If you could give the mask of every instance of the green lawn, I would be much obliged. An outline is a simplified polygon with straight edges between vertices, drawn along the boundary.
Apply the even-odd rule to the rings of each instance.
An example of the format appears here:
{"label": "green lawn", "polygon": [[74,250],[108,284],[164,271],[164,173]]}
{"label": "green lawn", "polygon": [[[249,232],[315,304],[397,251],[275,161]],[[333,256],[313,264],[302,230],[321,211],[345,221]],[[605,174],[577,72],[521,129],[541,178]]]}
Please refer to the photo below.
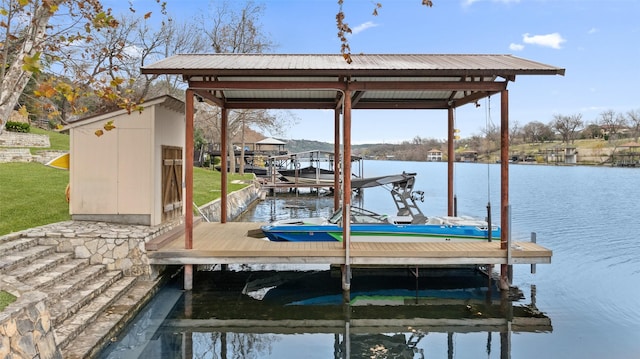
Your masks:
{"label": "green lawn", "polygon": [[[64,134],[52,131],[48,131],[33,127],[30,129],[30,133],[36,134],[49,135],[50,147],[45,150],[65,151],[69,151],[70,147],[69,140],[69,135]],[[31,148],[32,153],[35,153],[35,151],[44,150],[41,148]]]}
{"label": "green lawn", "polygon": [[[69,171],[51,168],[38,163],[1,163],[0,168],[0,220],[0,235],[70,219],[65,194],[65,189],[69,180]],[[220,197],[220,172],[198,168],[194,168],[194,202],[200,206]],[[251,180],[253,175],[245,175],[229,174],[228,192],[232,192],[247,185],[230,183],[236,180]]]}
{"label": "green lawn", "polygon": [[[194,170],[194,201],[197,206],[201,206],[213,200],[220,198],[221,190],[221,177],[220,172],[197,167]],[[253,175],[249,174],[242,175],[236,174],[229,174],[227,179],[228,179],[227,191],[230,193],[240,189],[246,187],[248,182],[253,179]]]}
{"label": "green lawn", "polygon": [[5,291],[0,291],[0,312],[7,306],[16,300],[17,298],[11,294]]}
{"label": "green lawn", "polygon": [[69,172],[45,166],[39,163],[0,163],[0,181],[2,185],[0,193],[0,235],[69,219],[68,208],[65,195],[65,189],[69,180]]}

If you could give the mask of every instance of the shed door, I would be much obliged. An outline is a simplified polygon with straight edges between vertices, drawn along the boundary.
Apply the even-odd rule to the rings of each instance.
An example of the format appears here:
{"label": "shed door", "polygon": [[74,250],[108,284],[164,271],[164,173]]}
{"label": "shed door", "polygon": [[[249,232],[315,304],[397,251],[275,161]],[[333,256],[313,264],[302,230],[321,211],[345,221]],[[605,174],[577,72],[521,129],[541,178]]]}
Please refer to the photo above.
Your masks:
{"label": "shed door", "polygon": [[183,204],[182,197],[182,148],[178,147],[162,146],[162,222],[173,219],[178,218],[182,215],[182,208]]}

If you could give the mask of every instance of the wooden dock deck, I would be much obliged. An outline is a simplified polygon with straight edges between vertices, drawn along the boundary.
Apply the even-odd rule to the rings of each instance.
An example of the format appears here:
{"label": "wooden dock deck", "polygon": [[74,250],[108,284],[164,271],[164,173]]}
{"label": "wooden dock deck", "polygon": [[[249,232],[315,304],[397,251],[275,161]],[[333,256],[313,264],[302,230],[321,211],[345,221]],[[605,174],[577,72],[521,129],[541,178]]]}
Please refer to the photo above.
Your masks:
{"label": "wooden dock deck", "polygon": [[[346,254],[342,242],[273,242],[263,239],[250,237],[247,233],[257,231],[262,223],[245,222],[213,223],[201,222],[193,227],[193,249],[184,249],[184,233],[176,233],[170,237],[150,242],[147,246],[147,253],[151,264],[179,265],[192,264],[327,264],[336,265],[345,264]],[[511,248],[511,262],[509,263],[506,250],[501,250],[499,241],[492,242],[438,243],[386,243],[352,242],[349,252],[349,265],[375,265],[396,266],[494,264],[543,264],[551,262],[552,251],[535,243],[527,242],[513,242]]]}

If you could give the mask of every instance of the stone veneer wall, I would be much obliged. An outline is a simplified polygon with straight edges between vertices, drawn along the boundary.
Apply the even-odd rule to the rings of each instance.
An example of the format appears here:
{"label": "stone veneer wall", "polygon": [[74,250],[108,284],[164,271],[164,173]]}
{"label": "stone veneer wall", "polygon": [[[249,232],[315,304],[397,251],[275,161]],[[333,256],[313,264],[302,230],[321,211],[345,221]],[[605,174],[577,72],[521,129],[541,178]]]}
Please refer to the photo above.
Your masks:
{"label": "stone veneer wall", "polygon": [[[43,292],[32,291],[23,294],[16,301],[5,308],[0,314],[0,358],[13,359],[62,359],[62,355],[56,344],[55,336],[53,330],[50,313],[45,303],[46,296]],[[0,282],[0,288],[15,294],[15,290],[9,289]]]}
{"label": "stone veneer wall", "polygon": [[44,245],[55,245],[58,252],[74,252],[76,258],[89,258],[91,264],[104,264],[108,270],[122,270],[125,276],[144,276],[149,278],[158,273],[152,273],[148,258],[146,254],[145,244],[152,239],[174,228],[181,223],[177,221],[152,227],[139,225],[132,225],[87,221],[67,221],[36,228],[22,235],[28,237],[40,237],[39,244]]}
{"label": "stone veneer wall", "polygon": [[11,132],[7,131],[3,131],[0,135],[0,147],[40,147],[45,148],[50,147],[50,141],[49,136],[45,135],[26,133]]}
{"label": "stone veneer wall", "polygon": [[[232,220],[248,209],[248,206],[256,200],[259,196],[261,188],[258,182],[255,180],[253,184],[233,193],[228,196],[228,220]],[[199,207],[200,213],[204,216],[206,221],[213,222],[220,221],[220,199],[217,199]]]}

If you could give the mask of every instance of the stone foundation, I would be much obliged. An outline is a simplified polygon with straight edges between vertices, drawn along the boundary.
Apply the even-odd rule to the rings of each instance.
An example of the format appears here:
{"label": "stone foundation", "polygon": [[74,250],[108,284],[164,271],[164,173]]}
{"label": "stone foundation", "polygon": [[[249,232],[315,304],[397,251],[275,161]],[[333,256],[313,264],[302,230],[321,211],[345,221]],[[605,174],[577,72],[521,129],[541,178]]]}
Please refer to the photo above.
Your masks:
{"label": "stone foundation", "polygon": [[46,294],[34,291],[22,294],[18,300],[5,308],[0,314],[0,358],[15,359],[62,359],[62,355],[56,344],[55,336],[51,322],[50,312],[45,304]]}
{"label": "stone foundation", "polygon": [[[261,188],[258,182],[254,181],[253,184],[238,191],[234,192],[228,196],[228,207],[227,220],[232,220],[237,217],[242,213],[247,210],[248,206],[256,200],[259,196]],[[220,199],[217,199],[198,208],[200,212],[206,221],[211,222],[220,222]]]}

